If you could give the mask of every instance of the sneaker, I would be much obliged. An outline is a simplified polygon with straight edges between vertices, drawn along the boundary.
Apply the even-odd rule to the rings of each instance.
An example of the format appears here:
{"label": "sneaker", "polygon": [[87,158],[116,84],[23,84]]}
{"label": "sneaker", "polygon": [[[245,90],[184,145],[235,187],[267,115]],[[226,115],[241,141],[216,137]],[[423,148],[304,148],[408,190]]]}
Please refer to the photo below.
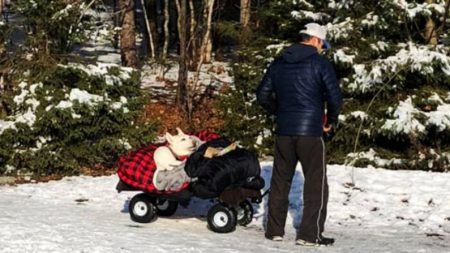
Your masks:
{"label": "sneaker", "polygon": [[334,244],[335,240],[334,238],[330,238],[322,237],[322,238],[315,241],[309,241],[301,239],[297,239],[296,241],[296,245],[307,246],[312,246],[316,247],[321,246],[329,246],[333,244]]}
{"label": "sneaker", "polygon": [[274,241],[278,242],[283,241],[283,237],[281,236],[273,236],[270,238],[273,242]]}

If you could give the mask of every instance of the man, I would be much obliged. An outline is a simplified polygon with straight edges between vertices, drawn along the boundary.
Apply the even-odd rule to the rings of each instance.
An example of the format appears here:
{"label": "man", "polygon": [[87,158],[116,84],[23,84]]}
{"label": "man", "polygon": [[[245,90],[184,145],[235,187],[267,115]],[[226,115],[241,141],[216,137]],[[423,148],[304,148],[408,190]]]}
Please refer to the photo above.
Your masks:
{"label": "man", "polygon": [[[257,101],[265,110],[276,115],[275,156],[269,198],[268,222],[265,237],[275,241],[282,241],[289,203],[288,197],[297,162],[301,163],[304,176],[304,206],[301,224],[297,231],[296,244],[309,246],[330,245],[334,243],[334,239],[323,237],[324,225],[327,213],[328,191],[325,157],[325,145],[322,137],[324,132],[329,133],[337,121],[342,103],[342,98],[335,72],[330,62],[324,57],[320,55],[323,49],[330,48],[326,39],[326,28],[316,23],[308,23],[300,33],[300,43],[296,43],[285,50],[282,55],[272,62],[257,90]],[[327,107],[325,117],[325,102]]]}

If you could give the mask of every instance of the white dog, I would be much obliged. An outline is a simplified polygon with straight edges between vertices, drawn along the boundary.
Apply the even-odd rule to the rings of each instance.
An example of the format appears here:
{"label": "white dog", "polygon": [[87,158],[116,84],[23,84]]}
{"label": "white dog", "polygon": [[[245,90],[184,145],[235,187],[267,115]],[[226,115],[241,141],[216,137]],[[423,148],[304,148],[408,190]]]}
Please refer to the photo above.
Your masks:
{"label": "white dog", "polygon": [[153,179],[154,186],[159,190],[176,190],[180,188],[184,182],[189,182],[190,178],[186,174],[184,170],[184,166],[186,162],[186,158],[191,154],[196,151],[199,146],[203,143],[197,136],[187,135],[179,128],[177,128],[177,135],[171,135],[169,132],[164,135],[169,145],[158,147],[155,151],[153,156],[156,166],[156,170]]}

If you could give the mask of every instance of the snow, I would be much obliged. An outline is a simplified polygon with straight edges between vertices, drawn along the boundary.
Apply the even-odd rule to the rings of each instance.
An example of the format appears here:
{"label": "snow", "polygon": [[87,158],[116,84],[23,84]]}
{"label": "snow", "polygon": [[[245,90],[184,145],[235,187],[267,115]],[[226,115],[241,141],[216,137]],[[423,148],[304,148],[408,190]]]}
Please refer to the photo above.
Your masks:
{"label": "snow", "polygon": [[10,129],[16,129],[15,124],[15,122],[9,121],[0,120],[0,134],[2,134],[5,130]]}
{"label": "snow", "polygon": [[351,90],[355,90],[364,92],[369,91],[374,88],[376,84],[383,85],[386,81],[386,77],[394,75],[398,72],[405,71],[417,72],[425,76],[432,75],[438,66],[444,74],[450,76],[450,57],[447,56],[449,49],[441,45],[432,48],[427,46],[420,46],[410,43],[397,44],[398,49],[399,49],[397,53],[384,59],[378,59],[371,62],[367,66],[363,64],[355,64],[354,69],[353,82],[347,85]]}
{"label": "snow", "polygon": [[65,8],[57,12],[53,15],[51,19],[58,20],[62,20],[63,17],[65,17],[69,16],[69,13],[74,6],[70,4],[67,4]]}
{"label": "snow", "polygon": [[[307,7],[309,8],[313,8],[315,6],[307,1],[303,0],[299,0],[298,3],[298,4],[303,4]],[[294,0],[293,3],[296,4],[297,4],[297,2]]]}
{"label": "snow", "polygon": [[355,55],[347,55],[344,51],[343,49],[337,49],[333,56],[334,57],[334,61],[338,61],[344,63],[353,64],[353,61],[355,57]]}
{"label": "snow", "polygon": [[[156,96],[159,96],[158,99],[152,99],[152,101],[163,101],[166,97],[175,95],[174,89],[177,87],[179,67],[178,62],[168,61],[168,64],[164,65],[155,63],[143,66],[141,81],[141,88]],[[230,84],[234,81],[230,74],[231,68],[230,64],[226,62],[214,61],[212,63],[202,64],[199,74],[198,80],[198,84],[194,87],[193,83],[197,74],[195,71],[189,71],[188,76],[189,88],[195,93],[199,94],[207,89],[211,89],[216,92],[224,85]]]}
{"label": "snow", "polygon": [[89,105],[89,106],[93,106],[97,104],[98,102],[102,102],[104,99],[104,98],[98,95],[92,94],[84,90],[81,90],[77,88],[73,88],[70,93],[69,98],[72,101],[78,101],[79,103],[83,103]]}
{"label": "snow", "polygon": [[[405,101],[401,101],[393,113],[394,119],[387,119],[381,129],[391,131],[394,133],[401,133],[410,134],[425,133],[428,126],[436,126],[438,131],[440,132],[450,128],[450,104],[447,104],[436,94],[431,95],[426,101],[438,103],[436,110],[428,112],[423,112],[416,108],[413,103],[412,98],[408,97]],[[421,116],[426,119],[425,125],[421,123],[418,119]]]}
{"label": "snow", "polygon": [[444,104],[444,102],[438,94],[434,92],[427,100],[430,102],[434,102],[440,104],[440,105]]}
{"label": "snow", "polygon": [[73,106],[73,101],[77,101],[80,103],[88,105],[90,107],[96,106],[101,102],[105,101],[109,102],[110,108],[114,110],[122,109],[126,114],[130,110],[126,107],[127,101],[126,97],[122,96],[118,99],[121,100],[115,102],[108,98],[108,94],[105,93],[104,96],[101,96],[87,92],[87,91],[76,88],[72,88],[68,97],[68,101],[64,100],[60,101],[56,106],[50,105],[46,107],[46,112],[53,108],[60,109],[70,109],[73,118],[81,118],[81,115],[75,113],[72,108]]}
{"label": "snow", "polygon": [[[137,192],[125,192],[118,194],[115,190],[117,176],[90,177],[86,176],[67,177],[60,181],[53,181],[46,183],[33,183],[14,186],[0,186],[0,204],[2,208],[0,238],[0,252],[147,252],[261,252],[368,252],[450,252],[450,199],[449,190],[450,174],[419,171],[393,171],[371,168],[354,168],[331,164],[328,168],[330,195],[326,234],[336,238],[336,245],[319,249],[295,246],[294,241],[295,233],[294,227],[300,219],[302,203],[301,198],[303,182],[300,167],[296,171],[295,180],[290,193],[290,206],[284,242],[274,242],[264,239],[263,221],[266,214],[266,200],[260,205],[253,205],[256,211],[253,222],[246,227],[237,227],[236,231],[228,234],[217,234],[208,230],[205,215],[212,201],[193,198],[187,209],[180,207],[174,217],[160,218],[150,224],[141,224],[131,221],[123,204]],[[272,161],[263,161],[262,166],[262,175],[269,183],[272,166]],[[349,186],[351,173],[354,177],[355,187]]]}
{"label": "snow", "polygon": [[36,115],[34,111],[33,112],[31,108],[27,108],[29,109],[23,114],[20,114],[16,116],[15,123],[22,123],[26,124],[31,127],[33,126],[36,120]]}
{"label": "snow", "polygon": [[376,151],[371,148],[370,147],[369,151],[365,152],[350,153],[346,156],[350,159],[348,163],[349,165],[353,165],[356,162],[361,159],[365,159],[371,161],[378,166],[382,167],[389,166],[393,164],[401,164],[403,163],[402,159],[394,158],[387,160],[389,159],[383,159],[379,157]]}
{"label": "snow", "polygon": [[399,105],[395,111],[394,114],[395,119],[388,119],[385,123],[381,128],[387,130],[391,130],[395,133],[403,133],[408,134],[413,133],[411,134],[423,133],[425,130],[425,126],[418,121],[415,116],[416,114],[420,114],[420,111],[416,109],[412,103],[411,97],[409,97],[404,101],[400,101]]}
{"label": "snow", "polygon": [[291,12],[291,16],[295,19],[296,19],[300,20],[305,18],[310,19],[311,19],[314,21],[319,21],[329,17],[329,15],[325,13],[317,13],[309,11],[301,10],[299,11],[293,11]]}
{"label": "snow", "polygon": [[266,49],[270,51],[273,51],[274,56],[275,55],[279,54],[282,50],[290,45],[291,45],[291,44],[284,42],[277,44],[273,44],[266,46]]}
{"label": "snow", "polygon": [[396,2],[397,6],[404,10],[405,10],[408,15],[408,17],[412,19],[416,17],[418,14],[422,14],[426,16],[428,16],[432,15],[432,11],[434,11],[442,15],[445,11],[445,1],[437,1],[440,3],[424,3],[420,4],[416,3],[408,3],[407,1],[403,0],[399,0],[397,1]]}
{"label": "snow", "polygon": [[[329,168],[330,199],[328,207],[327,235],[337,238],[336,245],[318,250],[294,246],[295,229],[301,220],[303,204],[301,200],[303,179],[300,166],[296,172],[290,195],[290,205],[284,242],[279,243],[266,240],[263,235],[267,212],[267,199],[260,205],[253,205],[256,211],[253,222],[246,227],[239,227],[231,234],[215,234],[207,229],[205,217],[208,209],[213,203],[209,200],[193,198],[188,208],[180,207],[174,217],[160,218],[149,224],[133,223],[126,212],[126,203],[136,192],[117,193],[114,189],[118,179],[114,176],[92,177],[67,177],[62,180],[45,183],[33,183],[14,186],[0,186],[0,203],[1,209],[0,252],[134,252],[138,250],[148,252],[291,252],[295,251],[312,252],[450,252],[450,174],[419,171],[393,171],[371,168],[355,168],[348,166],[333,165]],[[384,76],[405,66],[414,71],[433,74],[432,64],[438,65],[446,74],[450,76],[450,60],[447,50],[439,46],[432,50],[428,47],[405,44],[400,46],[396,55],[375,61],[370,65],[354,65],[355,81],[348,86],[364,91],[369,90],[374,84],[386,82]],[[422,112],[415,108],[410,98],[401,102],[393,112],[394,120],[387,120],[384,128],[400,132],[424,132],[424,127],[415,117],[416,113],[427,117],[426,125],[436,125],[439,131],[450,128],[450,107],[436,94],[427,99],[439,104],[434,112]],[[108,75],[108,68],[119,67],[120,56],[107,39],[113,34],[103,27],[99,27],[90,38],[89,45],[80,49],[80,53],[102,52],[107,54],[97,56],[98,64],[85,66],[73,64],[68,66],[79,68],[90,75],[103,76],[109,85],[121,85],[121,79],[131,78],[132,68],[120,68],[121,78]],[[172,92],[167,89],[167,83],[177,83],[178,66],[173,62],[164,67],[144,66],[142,88],[158,89],[159,94]],[[0,121],[0,134],[7,128],[15,129],[15,122],[22,122],[32,126],[36,118],[34,114],[39,103],[33,96],[38,84],[30,85],[27,91],[23,82],[21,93],[14,98],[15,103],[30,105],[24,114],[18,115],[14,121]],[[219,86],[234,82],[229,74],[230,66],[224,62],[203,65],[200,74],[200,81],[205,85]],[[67,101],[62,101],[55,107],[60,109],[71,108],[74,100],[91,105],[108,100],[112,109],[126,108],[127,100],[122,96],[118,102],[109,101],[107,97],[91,94],[84,90],[72,89]],[[399,0],[397,4],[412,18],[419,14],[429,15],[434,11],[442,13],[444,1],[434,4],[420,4],[412,5],[403,0]],[[327,24],[331,38],[335,40],[346,38],[355,29],[355,21],[350,18]],[[349,154],[349,159],[369,159],[379,166],[402,163],[401,159],[381,159],[374,149],[364,152]],[[307,17],[314,20],[328,18],[327,14],[302,10],[290,12],[293,17]],[[356,55],[346,55],[347,50],[339,49],[334,54],[334,60],[352,64]],[[261,174],[269,185],[272,168],[272,161],[263,161]],[[380,17],[370,12],[361,23],[371,27],[380,22]],[[329,1],[329,7],[338,9],[351,7],[353,1]],[[371,49],[384,51],[388,46],[385,42],[379,41],[371,45]],[[353,111],[350,116],[363,120],[369,116],[361,111]],[[279,50],[286,47],[286,43],[268,46],[267,50]],[[49,140],[41,136],[36,143],[37,150]],[[434,150],[429,150],[429,154],[422,154],[424,160],[428,155],[439,156]],[[132,147],[124,138],[121,143],[128,148]],[[7,165],[7,172],[17,170],[13,166]],[[303,0],[299,0],[308,7],[313,5]],[[190,72],[188,77],[192,80],[195,73]],[[340,115],[339,119],[345,122],[346,116]],[[440,155],[450,157],[450,153],[444,152]],[[221,67],[224,71],[209,71]],[[428,165],[433,166],[434,159],[430,159]],[[81,116],[72,112],[72,117],[77,118]],[[102,16],[102,20],[108,20],[110,16]],[[69,5],[60,14],[69,9]],[[450,92],[446,100],[450,100]]]}
{"label": "snow", "polygon": [[110,68],[116,68],[118,69],[120,74],[119,73],[120,78],[124,79],[128,79],[132,76],[129,75],[134,71],[132,68],[128,67],[123,67],[118,64],[114,63],[95,62],[97,63],[95,64],[90,64],[86,65],[75,63],[69,63],[67,66],[63,65],[59,65],[62,67],[70,67],[79,69],[85,72],[89,75],[102,76],[109,76],[108,72]]}
{"label": "snow", "polygon": [[373,14],[375,13],[371,12],[366,15],[366,19],[362,20],[361,23],[362,24],[367,26],[368,27],[375,26],[378,22],[379,20],[379,16]]}
{"label": "snow", "polygon": [[438,106],[436,111],[433,111],[429,113],[429,117],[427,121],[427,124],[437,126],[438,130],[438,131],[442,131],[446,129],[446,128],[450,128],[450,104],[446,104],[444,105],[440,105]]}
{"label": "snow", "polygon": [[372,44],[370,45],[372,49],[378,52],[381,51],[385,51],[389,46],[388,44],[382,41],[377,41],[376,44]]}
{"label": "snow", "polygon": [[345,39],[355,30],[353,22],[351,18],[347,18],[343,21],[339,23],[328,23],[327,25],[328,37],[332,40]]}
{"label": "snow", "polygon": [[359,119],[364,120],[368,118],[368,116],[366,112],[360,111],[354,111],[349,114],[355,118],[361,118]]}

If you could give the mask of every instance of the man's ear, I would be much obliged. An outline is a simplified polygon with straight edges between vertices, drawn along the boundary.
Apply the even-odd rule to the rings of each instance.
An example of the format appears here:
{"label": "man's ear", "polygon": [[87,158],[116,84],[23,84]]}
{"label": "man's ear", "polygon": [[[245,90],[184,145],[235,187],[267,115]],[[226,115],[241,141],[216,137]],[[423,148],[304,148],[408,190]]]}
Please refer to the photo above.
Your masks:
{"label": "man's ear", "polygon": [[173,136],[168,132],[166,132],[165,137],[168,143],[171,144],[172,144],[173,140]]}

